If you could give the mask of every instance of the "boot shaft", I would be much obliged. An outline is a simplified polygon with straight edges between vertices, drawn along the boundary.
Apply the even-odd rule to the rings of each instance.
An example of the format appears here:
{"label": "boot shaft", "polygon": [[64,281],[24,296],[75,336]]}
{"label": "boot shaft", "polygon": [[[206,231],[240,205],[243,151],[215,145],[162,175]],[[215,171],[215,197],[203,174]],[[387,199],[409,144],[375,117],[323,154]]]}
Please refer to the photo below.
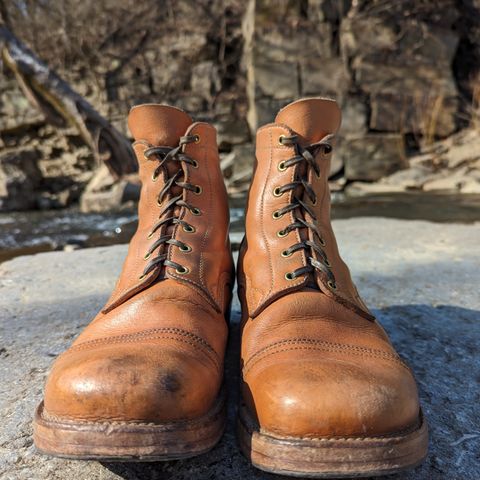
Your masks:
{"label": "boot shaft", "polygon": [[103,313],[105,313],[155,282],[168,278],[190,286],[203,294],[210,304],[219,311],[225,310],[225,283],[229,283],[233,268],[228,237],[229,216],[227,195],[220,168],[215,128],[207,123],[195,122],[184,112],[176,108],[162,105],[142,105],[133,108],[129,116],[129,127],[135,139],[133,146],[139,165],[139,174],[142,186],[138,209],[139,219],[137,231],[131,241],[127,258],[117,286]]}
{"label": "boot shaft", "polygon": [[336,103],[332,100],[318,98],[300,100],[289,105],[280,111],[274,123],[264,126],[257,132],[256,163],[254,176],[249,194],[246,216],[246,235],[240,258],[239,275],[240,290],[244,290],[244,303],[249,316],[254,317],[277,298],[308,287],[317,289],[364,316],[372,318],[368,310],[359,297],[347,267],[340,256],[330,221],[330,194],[328,186],[328,177],[334,138],[341,123],[341,113]]}

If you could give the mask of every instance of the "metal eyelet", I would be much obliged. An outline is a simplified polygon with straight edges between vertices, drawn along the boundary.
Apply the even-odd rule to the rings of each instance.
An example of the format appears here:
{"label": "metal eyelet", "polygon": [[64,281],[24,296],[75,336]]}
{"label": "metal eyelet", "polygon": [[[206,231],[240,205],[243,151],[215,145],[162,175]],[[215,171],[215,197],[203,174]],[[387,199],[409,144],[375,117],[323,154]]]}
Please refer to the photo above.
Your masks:
{"label": "metal eyelet", "polygon": [[282,172],[284,172],[286,169],[287,168],[284,161],[283,161],[278,164],[277,169]]}
{"label": "metal eyelet", "polygon": [[329,268],[331,268],[332,265],[330,264],[329,260],[325,258],[324,260],[324,264]]}
{"label": "metal eyelet", "polygon": [[152,182],[156,182],[158,179],[158,175],[157,175],[154,173],[151,178]]}
{"label": "metal eyelet", "polygon": [[191,225],[184,225],[183,228],[184,231],[188,233],[192,233],[196,231],[195,227],[194,227]]}
{"label": "metal eyelet", "polygon": [[196,134],[194,137],[195,144],[196,143],[198,144],[200,141],[201,140],[200,135]]}
{"label": "metal eyelet", "polygon": [[194,207],[190,210],[193,215],[197,216],[201,215],[201,210],[196,207]]}
{"label": "metal eyelet", "polygon": [[143,259],[146,260],[147,260],[151,257],[152,253],[148,253],[144,255]]}
{"label": "metal eyelet", "polygon": [[280,135],[278,139],[278,143],[283,146],[284,146],[283,142],[282,141],[285,137],[285,135]]}
{"label": "metal eyelet", "polygon": [[187,267],[181,266],[179,268],[175,269],[175,271],[177,274],[184,275],[189,273],[189,269]]}
{"label": "metal eyelet", "polygon": [[275,187],[273,191],[273,195],[276,197],[278,197],[282,196],[284,192],[281,191],[281,187]]}
{"label": "metal eyelet", "polygon": [[312,206],[316,206],[317,204],[317,198],[315,198],[315,201],[312,201]]}
{"label": "metal eyelet", "polygon": [[289,281],[291,281],[295,279],[295,278],[292,273],[293,272],[287,272],[285,275],[285,279]]}
{"label": "metal eyelet", "polygon": [[139,276],[139,280],[143,280],[146,276],[147,275],[143,274]]}
{"label": "metal eyelet", "polygon": [[193,168],[198,168],[198,166],[199,166],[197,161],[193,159],[192,160],[192,164],[191,164]]}
{"label": "metal eyelet", "polygon": [[147,235],[147,239],[151,239],[153,236],[155,232],[151,232]]}
{"label": "metal eyelet", "polygon": [[283,217],[283,213],[282,215],[279,211],[274,211],[272,215],[273,218],[275,219],[279,219]]}
{"label": "metal eyelet", "polygon": [[188,245],[184,244],[179,247],[180,251],[185,252],[191,252],[192,250],[192,248]]}
{"label": "metal eyelet", "polygon": [[333,290],[336,290],[337,288],[337,287],[336,283],[331,281],[330,279],[327,283],[328,287]]}
{"label": "metal eyelet", "polygon": [[320,245],[323,247],[327,246],[326,245],[326,243],[324,239],[320,237],[319,240]]}
{"label": "metal eyelet", "polygon": [[200,195],[203,191],[202,187],[198,185],[196,185],[195,188],[195,190],[193,190],[193,193],[197,195]]}
{"label": "metal eyelet", "polygon": [[333,148],[331,145],[324,145],[323,152],[326,155],[330,154],[332,152]]}
{"label": "metal eyelet", "polygon": [[281,256],[285,258],[289,257],[294,253],[290,251],[290,252],[287,250],[285,250],[281,252]]}
{"label": "metal eyelet", "polygon": [[157,202],[156,200],[157,206],[161,207],[162,205],[162,201],[160,201],[157,197]]}
{"label": "metal eyelet", "polygon": [[288,235],[289,232],[284,230],[281,230],[277,232],[277,236],[281,238],[282,238]]}

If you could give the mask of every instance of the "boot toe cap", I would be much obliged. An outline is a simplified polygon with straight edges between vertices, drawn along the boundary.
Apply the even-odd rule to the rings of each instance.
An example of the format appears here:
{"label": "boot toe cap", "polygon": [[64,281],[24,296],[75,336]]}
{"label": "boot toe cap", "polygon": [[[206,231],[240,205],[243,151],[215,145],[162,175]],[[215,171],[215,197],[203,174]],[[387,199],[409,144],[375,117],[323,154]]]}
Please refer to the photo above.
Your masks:
{"label": "boot toe cap", "polygon": [[417,421],[419,413],[419,401],[415,382],[412,375],[403,365],[386,365],[382,362],[350,362],[319,358],[306,360],[276,362],[250,373],[244,384],[244,396],[247,406],[255,416],[261,428],[281,435],[299,437],[316,437],[371,436],[388,434],[399,431],[412,425]]}
{"label": "boot toe cap", "polygon": [[215,401],[220,385],[220,375],[209,360],[201,355],[193,353],[182,345],[161,346],[152,344],[140,344],[136,345],[118,345],[91,350],[80,350],[62,355],[56,362],[48,379],[45,391],[45,411],[58,417],[92,421],[116,421],[165,422],[197,418],[208,412]]}

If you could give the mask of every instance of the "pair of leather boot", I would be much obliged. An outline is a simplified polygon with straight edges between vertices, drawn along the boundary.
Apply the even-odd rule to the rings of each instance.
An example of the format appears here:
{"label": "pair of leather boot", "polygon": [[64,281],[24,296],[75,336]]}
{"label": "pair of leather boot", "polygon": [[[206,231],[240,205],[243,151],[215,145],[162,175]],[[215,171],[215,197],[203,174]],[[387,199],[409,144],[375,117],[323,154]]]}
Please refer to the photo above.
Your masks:
{"label": "pair of leather boot", "polygon": [[[327,180],[334,138],[342,120],[340,110],[333,100],[317,98],[297,101],[280,111],[274,122],[257,130],[256,163],[246,211],[246,234],[240,250],[238,266],[238,292],[242,309],[241,367],[242,397],[238,418],[238,435],[241,449],[254,465],[269,472],[317,477],[387,474],[416,465],[426,456],[428,433],[420,409],[416,385],[411,371],[395,352],[385,333],[360,298],[338,250],[330,221],[330,200]],[[138,229],[132,239],[120,279],[105,307],[53,366],[46,385],[44,401],[38,406],[34,423],[35,446],[43,453],[74,458],[124,460],[166,460],[190,457],[211,449],[222,435],[225,423],[225,397],[223,371],[234,270],[228,235],[229,218],[227,196],[219,164],[215,129],[207,123],[195,122],[182,110],[162,105],[144,105],[133,108],[128,119],[142,180]]]}

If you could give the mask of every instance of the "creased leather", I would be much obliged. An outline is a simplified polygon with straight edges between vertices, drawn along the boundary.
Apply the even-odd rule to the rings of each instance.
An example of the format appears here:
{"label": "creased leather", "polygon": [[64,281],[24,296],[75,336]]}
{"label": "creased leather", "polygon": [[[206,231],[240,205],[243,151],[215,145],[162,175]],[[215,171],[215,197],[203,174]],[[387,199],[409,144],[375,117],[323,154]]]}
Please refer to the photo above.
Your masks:
{"label": "creased leather", "polygon": [[[154,422],[159,423],[197,418],[207,413],[218,397],[223,378],[223,362],[228,331],[227,320],[233,282],[233,266],[228,237],[228,210],[225,187],[219,165],[215,128],[205,122],[193,123],[189,116],[176,108],[158,105],[146,105],[133,108],[129,118],[129,126],[135,138],[134,148],[140,167],[141,191],[138,228],[130,243],[128,253],[117,285],[106,306],[78,337],[70,348],[56,360],[47,380],[44,403],[46,415],[77,421]],[[168,230],[178,239],[193,248],[188,252],[180,252],[176,245],[160,246],[153,256],[163,248],[169,248],[169,259],[189,268],[189,274],[181,276],[167,267],[159,267],[143,281],[139,280],[147,262],[143,257],[155,240],[166,232],[166,228],[148,239],[148,234],[160,215],[157,198],[167,174],[166,168],[155,182],[151,177],[159,163],[144,158],[143,151],[152,146],[175,147],[183,135],[199,135],[199,142],[186,145],[185,153],[197,161],[198,167],[184,166],[184,180],[202,187],[201,194],[185,193],[184,199],[199,208],[203,214],[195,216],[181,207],[177,213],[197,229],[191,233],[178,228]]]}
{"label": "creased leather", "polygon": [[300,250],[285,258],[280,253],[301,239],[296,231],[279,239],[277,232],[292,223],[293,214],[274,220],[272,213],[291,202],[291,191],[279,197],[273,195],[274,188],[291,182],[300,167],[291,167],[282,172],[277,167],[280,162],[294,155],[293,147],[285,147],[278,142],[278,136],[297,134],[304,146],[320,141],[327,135],[336,132],[340,124],[340,110],[334,101],[326,99],[304,99],[289,105],[278,113],[275,123],[264,126],[257,131],[256,164],[246,212],[246,233],[241,248],[238,269],[238,293],[242,309],[242,335],[241,356],[243,401],[263,432],[298,438],[348,437],[363,438],[374,435],[388,435],[415,426],[419,416],[419,403],[416,385],[412,373],[395,351],[383,329],[369,312],[356,290],[347,267],[340,256],[330,221],[330,197],[327,180],[331,156],[320,152],[316,158],[321,170],[320,178],[310,171],[308,179],[317,195],[316,205],[304,197],[314,210],[337,287],[334,291],[326,285],[321,275],[315,274],[313,285],[306,275],[293,281],[285,280],[285,273],[306,265],[305,250]]}

